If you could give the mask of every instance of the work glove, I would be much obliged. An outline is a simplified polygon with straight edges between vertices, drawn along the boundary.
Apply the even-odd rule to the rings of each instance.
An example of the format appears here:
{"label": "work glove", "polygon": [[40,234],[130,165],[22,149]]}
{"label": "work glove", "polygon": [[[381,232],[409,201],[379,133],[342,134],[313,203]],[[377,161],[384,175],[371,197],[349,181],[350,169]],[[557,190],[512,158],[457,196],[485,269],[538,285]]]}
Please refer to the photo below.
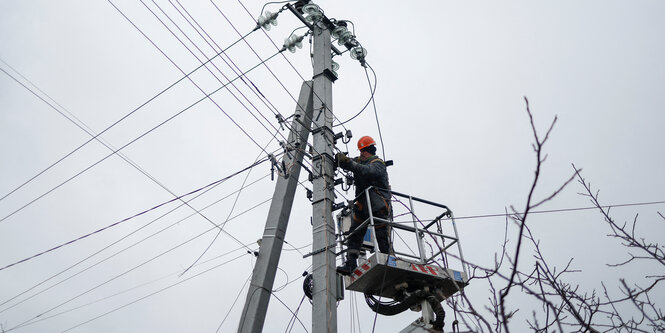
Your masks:
{"label": "work glove", "polygon": [[351,164],[351,160],[348,156],[341,152],[336,154],[336,160],[339,166],[343,168],[343,169],[347,169],[350,164]]}

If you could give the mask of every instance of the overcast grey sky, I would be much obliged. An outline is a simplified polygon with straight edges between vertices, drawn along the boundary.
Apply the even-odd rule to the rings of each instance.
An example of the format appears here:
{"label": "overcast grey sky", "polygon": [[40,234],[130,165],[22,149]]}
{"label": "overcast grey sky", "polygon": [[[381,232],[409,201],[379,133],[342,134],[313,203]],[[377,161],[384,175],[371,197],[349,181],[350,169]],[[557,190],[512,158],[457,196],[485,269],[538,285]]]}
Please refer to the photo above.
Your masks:
{"label": "overcast grey sky", "polygon": [[[544,132],[555,116],[559,118],[545,149],[548,157],[537,194],[542,196],[556,188],[573,173],[573,162],[599,191],[603,204],[624,204],[665,200],[665,130],[665,4],[661,1],[379,1],[317,1],[328,16],[352,21],[378,79],[375,99],[387,159],[396,161],[389,169],[392,189],[449,205],[458,217],[502,213],[507,206],[523,207],[533,175],[535,160],[523,96],[528,96],[538,129]],[[151,10],[202,60],[251,31],[264,3],[252,0],[130,1],[98,1],[4,1],[0,1],[0,59],[0,117],[0,196],[4,196],[91,138],[56,109],[98,134],[201,64],[152,14]],[[184,206],[150,224],[178,204],[162,207],[77,243],[0,272],[0,325],[8,330],[43,313],[42,318],[79,308],[15,330],[19,332],[64,331],[123,305],[129,305],[72,330],[76,332],[196,332],[235,331],[245,297],[244,287],[254,263],[239,243],[255,248],[263,229],[274,182],[269,181],[269,164],[261,164],[246,177],[247,186],[234,205],[234,195],[203,211],[215,224],[265,203],[226,224],[225,230],[237,240],[221,233],[199,265],[180,278],[176,275],[195,261],[213,239],[215,231],[207,233],[127,273],[123,273],[211,228],[211,223],[199,215],[180,221],[193,212]],[[176,194],[184,194],[232,174],[266,155],[259,147],[268,144],[268,152],[280,148],[271,138],[279,126],[272,111],[292,115],[302,80],[312,78],[307,39],[302,50],[273,58],[246,76],[267,98],[262,100],[243,82],[213,95],[215,102],[203,101],[121,150],[155,182],[115,154],[23,209],[17,210],[108,155],[111,150],[98,142],[92,142],[3,199],[0,205],[0,243],[0,267],[131,216],[174,197],[156,182]],[[279,25],[266,33],[258,31],[228,50],[226,61],[216,60],[210,71],[200,70],[187,79],[156,98],[101,136],[109,146],[120,148],[203,97],[237,74],[226,63],[246,71],[266,59],[277,52],[267,35],[278,45],[300,24],[287,10],[278,17]],[[596,211],[534,215],[531,223],[553,263],[563,266],[572,256],[581,272],[572,277],[588,290],[600,289],[600,279],[612,285],[620,278],[641,278],[651,267],[636,265],[617,272],[604,266],[626,256],[617,242],[604,237],[609,232]],[[312,263],[301,255],[311,250],[310,205],[301,186],[297,192],[285,248],[275,286],[292,282],[275,294],[295,312],[302,297],[301,275]],[[341,66],[333,94],[335,117],[344,121],[358,112],[371,96],[364,68],[346,54],[335,59]],[[502,241],[503,217],[457,221],[466,259],[490,267]],[[618,221],[630,220],[639,212],[640,233],[663,239],[662,204],[614,209]],[[374,316],[361,299],[348,293],[338,307],[339,331],[350,331],[350,304],[358,304],[361,331],[370,332]],[[380,139],[371,106],[347,125],[355,135],[347,149],[354,155],[356,139],[365,134]],[[198,210],[238,190],[245,179],[245,172],[191,202]],[[583,189],[574,182],[543,209],[586,207],[590,203],[576,193]],[[265,332],[284,332],[292,314],[276,299],[271,300]],[[393,317],[378,316],[376,332],[400,331],[420,315],[409,311]],[[16,298],[11,298],[135,231],[130,236],[61,275]],[[46,291],[40,291],[171,225],[168,229]],[[185,8],[209,36],[211,47],[173,7]],[[466,292],[481,305],[487,301],[487,285],[470,285]],[[311,305],[304,301],[297,316],[311,330]],[[178,282],[180,284],[130,305],[134,301]],[[38,98],[8,75],[29,87],[54,107]],[[195,275],[232,259],[229,263],[203,274]],[[297,322],[292,331],[306,331]],[[274,12],[280,4],[265,7]]]}

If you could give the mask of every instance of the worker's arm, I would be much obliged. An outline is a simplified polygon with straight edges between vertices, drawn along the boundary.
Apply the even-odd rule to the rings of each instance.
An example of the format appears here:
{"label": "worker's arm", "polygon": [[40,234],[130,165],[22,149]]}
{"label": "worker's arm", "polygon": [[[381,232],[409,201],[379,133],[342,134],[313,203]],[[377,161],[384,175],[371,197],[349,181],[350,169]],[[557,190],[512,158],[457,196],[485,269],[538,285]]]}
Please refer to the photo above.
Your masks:
{"label": "worker's arm", "polygon": [[386,173],[386,166],[382,160],[378,159],[372,163],[366,164],[360,164],[353,160],[352,159],[348,165],[348,169],[354,172],[357,176],[361,177],[376,178],[380,177]]}

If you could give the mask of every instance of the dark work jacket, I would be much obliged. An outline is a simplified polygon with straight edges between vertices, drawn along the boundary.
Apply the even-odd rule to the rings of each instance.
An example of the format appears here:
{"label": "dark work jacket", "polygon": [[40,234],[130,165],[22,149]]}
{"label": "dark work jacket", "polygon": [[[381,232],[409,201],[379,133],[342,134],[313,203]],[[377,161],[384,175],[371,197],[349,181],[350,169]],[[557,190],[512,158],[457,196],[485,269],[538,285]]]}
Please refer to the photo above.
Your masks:
{"label": "dark work jacket", "polygon": [[388,215],[391,210],[391,196],[388,191],[390,188],[385,162],[375,155],[365,159],[358,158],[353,158],[347,169],[353,172],[356,189],[356,196],[363,205],[366,201],[366,197],[363,191],[373,185],[373,187],[370,191],[370,200],[373,214],[385,208]]}

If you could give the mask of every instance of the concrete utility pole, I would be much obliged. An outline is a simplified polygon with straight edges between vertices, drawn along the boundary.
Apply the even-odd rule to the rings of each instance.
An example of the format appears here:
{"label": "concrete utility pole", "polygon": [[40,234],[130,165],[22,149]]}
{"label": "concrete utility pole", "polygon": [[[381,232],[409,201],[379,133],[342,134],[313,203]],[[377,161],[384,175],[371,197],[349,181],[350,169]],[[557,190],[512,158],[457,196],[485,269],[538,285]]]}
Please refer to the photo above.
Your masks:
{"label": "concrete utility pole", "polygon": [[[312,156],[312,222],[313,230],[312,271],[312,333],[337,333],[337,315],[336,306],[337,298],[336,247],[335,226],[332,212],[335,199],[334,192],[334,134],[332,128],[333,115],[332,108],[332,84],[336,77],[332,69],[332,51],[341,54],[331,43],[331,30],[336,26],[324,16],[319,7],[306,1],[299,1],[295,5],[287,4],[287,8],[309,28],[313,37],[313,81],[304,82],[300,92],[299,106],[307,105],[306,112],[298,108],[295,116],[302,115],[299,122],[295,119],[287,148],[299,144],[300,150],[306,147],[308,131],[312,128],[313,143]],[[285,164],[294,166],[288,179],[279,178],[277,183],[263,237],[257,262],[254,269],[251,283],[239,326],[238,332],[260,332],[263,326],[290,212],[300,169],[299,162],[303,159],[302,150],[292,151],[293,156],[284,156]],[[347,49],[358,44],[346,43]],[[354,36],[348,34],[347,43]]]}
{"label": "concrete utility pole", "polygon": [[257,333],[262,331],[282,248],[301,168],[304,152],[306,148],[312,120],[312,81],[306,81],[302,85],[286,148],[287,152],[283,158],[284,163],[290,171],[285,170],[285,176],[278,176],[261,243],[258,257],[254,269],[244,308],[239,325],[238,332],[249,333]]}
{"label": "concrete utility pole", "polygon": [[331,31],[320,21],[313,24],[313,109],[313,144],[314,150],[312,159],[314,176],[313,183],[313,289],[312,333],[337,332],[336,292],[336,284],[337,276],[335,264],[335,227],[332,215],[332,208],[334,201],[334,149],[332,125],[333,118],[332,105],[332,85],[333,75],[331,69],[332,58],[331,51]]}

